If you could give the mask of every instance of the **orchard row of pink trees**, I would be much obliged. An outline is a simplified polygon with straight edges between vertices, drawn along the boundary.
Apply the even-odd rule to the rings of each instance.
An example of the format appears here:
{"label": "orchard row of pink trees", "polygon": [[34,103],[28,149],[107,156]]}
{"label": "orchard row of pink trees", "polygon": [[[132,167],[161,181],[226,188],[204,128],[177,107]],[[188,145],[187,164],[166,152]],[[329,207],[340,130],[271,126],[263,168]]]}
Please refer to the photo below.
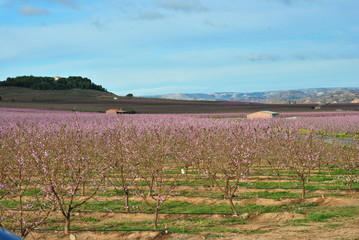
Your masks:
{"label": "orchard row of pink trees", "polygon": [[[94,197],[100,191],[112,188],[120,194],[124,193],[126,211],[130,211],[129,201],[132,195],[139,197],[147,204],[154,214],[154,229],[158,228],[158,215],[161,207],[170,197],[176,189],[175,179],[168,177],[167,171],[183,169],[186,175],[190,169],[199,171],[201,177],[209,180],[211,184],[222,192],[234,215],[238,214],[233,201],[241,181],[247,181],[257,166],[271,166],[275,169],[287,169],[295,172],[302,185],[302,197],[305,198],[305,184],[314,169],[328,168],[334,165],[345,170],[349,177],[355,178],[359,163],[359,155],[358,140],[354,140],[350,145],[344,147],[340,144],[326,143],[317,134],[318,128],[308,122],[297,120],[241,121],[209,119],[183,115],[153,115],[111,116],[99,114],[51,113],[16,113],[0,114],[0,120],[4,123],[0,128],[0,158],[3,163],[0,167],[0,225],[25,237],[33,230],[45,222],[48,217],[56,211],[63,216],[65,233],[69,232],[74,211]],[[339,124],[345,124],[343,119]]]}

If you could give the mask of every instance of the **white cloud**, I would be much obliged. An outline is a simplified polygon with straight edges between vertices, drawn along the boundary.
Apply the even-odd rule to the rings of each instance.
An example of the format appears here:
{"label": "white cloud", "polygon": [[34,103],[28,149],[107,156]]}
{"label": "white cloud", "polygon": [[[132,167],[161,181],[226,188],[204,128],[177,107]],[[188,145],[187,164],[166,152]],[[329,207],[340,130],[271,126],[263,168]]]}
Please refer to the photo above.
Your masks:
{"label": "white cloud", "polygon": [[[54,1],[55,1],[63,5],[73,7],[77,7],[78,5],[76,0],[53,0]],[[48,0],[51,1],[52,1],[52,0]]]}
{"label": "white cloud", "polygon": [[263,0],[261,1],[272,2],[278,2],[283,4],[290,5],[295,3],[306,2],[313,2],[318,0]]}
{"label": "white cloud", "polygon": [[199,0],[166,0],[159,2],[158,5],[163,8],[171,10],[186,12],[196,12],[207,11],[208,9],[207,7],[202,4]]}
{"label": "white cloud", "polygon": [[91,23],[97,30],[102,31],[106,30],[110,27],[108,27],[108,23],[104,21],[98,20],[96,20]]}
{"label": "white cloud", "polygon": [[50,13],[48,10],[41,8],[36,8],[31,6],[25,5],[24,5],[20,7],[20,14],[26,16],[35,16],[46,15]]}
{"label": "white cloud", "polygon": [[[173,85],[169,85],[167,86],[151,88],[136,88],[128,91],[135,93],[135,95],[141,96],[152,95],[157,92],[166,93],[183,92],[187,92],[198,91],[202,92],[207,90],[205,87],[201,86],[191,86],[193,87],[185,86]],[[125,91],[119,91],[116,93],[124,95],[127,92]]]}
{"label": "white cloud", "polygon": [[0,4],[3,4],[7,6],[11,6],[17,2],[18,3],[32,3],[30,4],[37,3],[53,3],[62,5],[66,7],[74,8],[75,9],[79,8],[78,0],[0,0]]}
{"label": "white cloud", "polygon": [[144,13],[140,13],[136,18],[136,19],[141,20],[151,21],[156,20],[163,19],[167,17],[165,15],[158,12],[142,12]]}
{"label": "white cloud", "polygon": [[245,58],[250,61],[277,61],[281,59],[280,55],[274,54],[252,54],[245,57]]}

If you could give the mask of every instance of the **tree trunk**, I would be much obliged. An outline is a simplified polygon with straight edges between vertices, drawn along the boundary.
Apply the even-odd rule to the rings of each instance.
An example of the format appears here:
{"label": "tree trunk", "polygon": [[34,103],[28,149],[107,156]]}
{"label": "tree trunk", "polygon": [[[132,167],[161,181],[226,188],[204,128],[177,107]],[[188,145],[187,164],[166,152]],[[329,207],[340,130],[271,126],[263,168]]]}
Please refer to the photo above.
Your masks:
{"label": "tree trunk", "polygon": [[[23,203],[22,198],[22,194],[21,192],[19,198],[20,214],[20,232],[21,234],[24,228],[23,215]],[[21,180],[19,185],[20,193],[21,191]]]}
{"label": "tree trunk", "polygon": [[151,180],[149,184],[149,188],[148,197],[151,197],[153,192],[154,182],[155,180],[153,176],[152,176]]}
{"label": "tree trunk", "polygon": [[238,212],[236,210],[235,206],[233,202],[233,198],[231,197],[228,198],[228,199],[232,212],[234,216],[238,216]]}
{"label": "tree trunk", "polygon": [[302,199],[305,199],[306,195],[305,183],[306,179],[304,178],[301,179],[302,187]]}
{"label": "tree trunk", "polygon": [[125,203],[126,210],[129,214],[130,211],[129,202],[129,192],[125,190],[125,194],[126,198]]}
{"label": "tree trunk", "polygon": [[82,187],[82,196],[85,196],[86,191],[85,188],[86,190],[85,182],[83,182]]}
{"label": "tree trunk", "polygon": [[25,231],[24,229],[21,233],[21,237],[24,239],[27,237],[30,232],[25,229]]}
{"label": "tree trunk", "polygon": [[158,230],[158,218],[159,208],[157,205],[155,209],[154,222],[154,230]]}
{"label": "tree trunk", "polygon": [[65,234],[69,234],[70,226],[70,215],[67,217],[65,217],[64,232]]}
{"label": "tree trunk", "polygon": [[214,178],[210,173],[209,178],[211,184],[210,185],[211,187],[215,187],[216,186]]}

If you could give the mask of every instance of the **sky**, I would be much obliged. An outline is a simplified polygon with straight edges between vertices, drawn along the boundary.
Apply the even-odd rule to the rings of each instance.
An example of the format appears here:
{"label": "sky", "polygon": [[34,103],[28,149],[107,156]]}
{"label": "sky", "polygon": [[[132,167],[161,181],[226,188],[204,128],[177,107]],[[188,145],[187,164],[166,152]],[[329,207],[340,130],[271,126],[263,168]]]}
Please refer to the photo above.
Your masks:
{"label": "sky", "polygon": [[83,76],[104,87],[109,91],[119,95],[133,94],[137,96],[178,93],[249,92],[324,87],[359,87],[359,0],[0,0],[0,80],[12,77],[27,75],[42,76]]}

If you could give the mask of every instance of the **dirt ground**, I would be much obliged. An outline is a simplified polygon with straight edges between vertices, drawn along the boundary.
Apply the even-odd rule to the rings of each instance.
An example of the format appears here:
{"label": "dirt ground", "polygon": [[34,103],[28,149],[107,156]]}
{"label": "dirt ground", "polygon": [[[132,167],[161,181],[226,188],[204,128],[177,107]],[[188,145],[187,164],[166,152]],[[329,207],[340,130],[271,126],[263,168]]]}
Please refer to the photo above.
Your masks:
{"label": "dirt ground", "polygon": [[299,214],[285,213],[268,213],[260,216],[257,216],[250,220],[250,224],[240,225],[235,229],[246,231],[255,231],[260,232],[255,234],[221,233],[222,234],[203,233],[199,235],[171,233],[166,234],[158,232],[141,232],[119,233],[96,233],[90,232],[74,233],[70,235],[65,235],[61,233],[35,233],[28,239],[47,240],[55,239],[64,240],[136,240],[150,240],[154,239],[159,240],[187,240],[208,239],[241,240],[252,240],[256,239],[260,240],[293,239],[307,240],[312,239],[359,240],[359,217],[345,222],[340,226],[332,229],[325,228],[324,225],[329,223],[310,223],[310,225],[302,226],[284,226],[282,222],[293,219],[299,219],[305,217]]}
{"label": "dirt ground", "polygon": [[[224,221],[219,220],[235,218],[234,216],[217,214],[218,215],[210,215],[166,214],[160,214],[160,220],[170,220],[174,221],[192,218],[200,218],[206,220],[217,220],[221,225],[217,226],[227,228],[237,233],[227,232],[203,232],[195,234],[190,234],[172,233],[170,228],[168,233],[152,231],[110,232],[103,232],[73,231],[70,235],[66,235],[61,231],[34,232],[26,239],[33,240],[148,240],[195,240],[200,239],[251,240],[257,239],[269,240],[286,239],[291,240],[295,239],[304,240],[304,239],[359,240],[359,216],[347,218],[336,218],[321,222],[305,222],[305,224],[288,224],[288,221],[306,218],[304,214],[285,212],[276,212],[274,213],[259,213],[238,217],[246,220],[246,224],[233,224],[226,226]],[[322,197],[302,199],[266,199],[262,198],[238,199],[234,201],[235,205],[239,207],[251,204],[270,206],[305,204],[314,204],[318,206],[339,207],[359,207],[359,199],[357,191],[340,191],[346,197],[329,197],[334,191],[319,190],[314,193]],[[120,222],[129,221],[136,226],[136,222],[147,221],[152,221],[153,214],[135,213],[130,214],[122,213],[81,212],[83,213],[74,213],[74,218],[88,218],[92,217],[99,220],[103,224],[114,222]],[[169,201],[176,201],[189,203],[194,205],[201,204],[213,205],[220,204],[226,204],[228,200],[204,197],[171,196]],[[214,188],[206,188],[202,186],[197,186],[191,190],[200,193],[210,192],[218,193],[218,189]],[[121,197],[101,196],[96,196],[93,200],[100,201],[111,201],[123,199]],[[185,186],[179,186],[177,191],[190,190],[191,187]],[[59,212],[54,216],[54,220],[61,222],[61,216]],[[88,229],[88,223],[76,223],[84,229]],[[139,197],[132,196],[130,201],[142,201]],[[290,189],[285,191],[300,193],[301,189]],[[239,189],[238,193],[249,191],[248,189]],[[271,192],[278,191],[282,191],[282,189],[270,189]],[[261,191],[256,189],[251,189],[250,191]]]}
{"label": "dirt ground", "polygon": [[[138,232],[111,232],[107,233],[93,232],[74,232],[70,235],[65,235],[61,232],[35,232],[26,239],[39,240],[123,240],[186,240],[209,239],[240,240],[252,240],[256,239],[261,240],[292,239],[298,239],[302,240],[307,239],[359,240],[359,216],[354,218],[343,218],[335,221],[323,222],[312,222],[304,224],[292,225],[285,224],[285,221],[306,218],[303,214],[285,212],[271,213],[255,214],[247,216],[247,224],[230,226],[234,230],[240,233],[209,233],[191,234],[167,233],[150,231]],[[109,221],[121,221],[132,220],[133,222],[153,219],[151,214],[141,214],[95,213],[95,217],[100,219],[104,222]],[[307,203],[316,203],[321,206],[359,206],[359,198],[314,198],[303,200]],[[254,199],[250,201],[248,200],[239,201],[238,204],[246,204],[253,203],[267,205],[278,204],[269,199]],[[222,215],[209,215],[202,218],[209,220],[219,220],[229,217]],[[162,214],[161,219],[167,219],[184,218],[189,216],[173,215]],[[282,204],[296,204],[299,200],[290,200],[277,200]],[[189,200],[185,197],[181,197],[179,200],[184,201]],[[205,199],[197,199],[195,202],[203,201]],[[86,213],[81,213],[82,216],[86,216]],[[211,205],[211,202],[206,203]]]}

